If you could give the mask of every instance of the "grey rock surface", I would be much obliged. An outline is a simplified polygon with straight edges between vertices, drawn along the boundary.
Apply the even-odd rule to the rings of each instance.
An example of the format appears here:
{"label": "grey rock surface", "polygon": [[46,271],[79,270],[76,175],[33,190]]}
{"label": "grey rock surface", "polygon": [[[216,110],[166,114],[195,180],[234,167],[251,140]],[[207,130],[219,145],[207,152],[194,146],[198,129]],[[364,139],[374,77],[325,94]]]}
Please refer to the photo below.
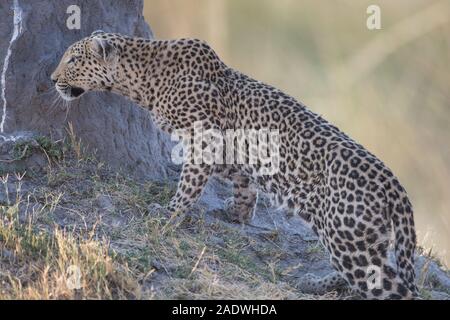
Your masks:
{"label": "grey rock surface", "polygon": [[[68,122],[72,123],[76,135],[92,150],[96,150],[98,157],[116,168],[121,168],[142,178],[157,179],[166,179],[170,170],[168,163],[170,149],[168,137],[156,128],[150,119],[148,112],[140,108],[124,98],[110,93],[90,93],[71,103],[67,109],[61,101],[54,103],[57,95],[50,80],[50,75],[69,45],[99,29],[109,32],[115,32],[148,38],[152,37],[152,32],[142,16],[143,0],[120,1],[112,0],[91,1],[85,0],[39,0],[35,1],[23,0],[2,0],[0,5],[0,71],[2,80],[0,84],[0,120],[4,127],[0,132],[0,141],[18,135],[18,131],[29,131],[50,135],[54,138],[62,137],[66,132]],[[81,10],[81,29],[70,30],[65,23],[70,16],[66,9],[71,5],[77,5]]]}

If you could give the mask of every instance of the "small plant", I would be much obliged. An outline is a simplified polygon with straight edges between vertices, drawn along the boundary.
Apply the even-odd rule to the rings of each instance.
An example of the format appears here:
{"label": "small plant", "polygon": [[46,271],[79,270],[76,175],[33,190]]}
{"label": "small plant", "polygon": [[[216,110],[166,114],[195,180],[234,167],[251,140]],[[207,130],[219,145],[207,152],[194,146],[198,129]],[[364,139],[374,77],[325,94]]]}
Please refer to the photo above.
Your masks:
{"label": "small plant", "polygon": [[61,144],[57,142],[53,142],[49,137],[43,136],[38,136],[34,139],[17,142],[14,146],[12,152],[13,160],[18,161],[23,160],[28,158],[33,155],[33,150],[38,150],[42,151],[46,155],[49,160],[58,160],[62,159],[63,153],[63,149]]}
{"label": "small plant", "polygon": [[13,150],[13,160],[17,161],[29,158],[32,154],[32,149],[36,146],[31,145],[29,141],[25,141],[23,142],[19,142],[14,145]]}
{"label": "small plant", "polygon": [[45,136],[40,136],[36,138],[36,140],[41,149],[50,159],[61,160],[63,156],[63,148],[61,144],[57,142],[54,142],[49,138]]}

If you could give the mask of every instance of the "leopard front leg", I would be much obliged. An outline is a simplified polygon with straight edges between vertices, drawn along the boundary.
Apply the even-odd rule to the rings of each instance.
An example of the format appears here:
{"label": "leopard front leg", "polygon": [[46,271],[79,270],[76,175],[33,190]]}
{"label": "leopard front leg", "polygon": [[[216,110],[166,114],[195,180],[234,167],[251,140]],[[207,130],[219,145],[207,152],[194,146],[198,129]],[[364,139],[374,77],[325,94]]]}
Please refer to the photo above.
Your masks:
{"label": "leopard front leg", "polygon": [[196,164],[189,162],[184,162],[176,193],[169,203],[168,209],[171,214],[183,214],[187,210],[198,200],[211,174],[211,166],[204,164]]}
{"label": "leopard front leg", "polygon": [[233,184],[233,197],[229,198],[225,200],[225,207],[224,209],[232,214],[232,220],[241,223],[249,223],[253,217],[256,205],[257,199],[257,191],[255,187],[250,183],[250,179],[248,177],[241,175],[235,175],[231,177]]}

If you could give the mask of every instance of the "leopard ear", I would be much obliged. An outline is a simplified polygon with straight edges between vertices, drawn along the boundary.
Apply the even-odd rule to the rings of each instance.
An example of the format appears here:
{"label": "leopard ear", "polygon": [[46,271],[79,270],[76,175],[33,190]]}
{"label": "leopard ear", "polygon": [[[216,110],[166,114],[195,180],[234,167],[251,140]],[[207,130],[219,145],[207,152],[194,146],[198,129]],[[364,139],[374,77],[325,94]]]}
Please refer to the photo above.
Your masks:
{"label": "leopard ear", "polygon": [[106,62],[110,62],[114,61],[117,54],[117,50],[114,46],[109,40],[97,37],[93,37],[91,40],[90,44],[90,48],[93,53],[99,58]]}

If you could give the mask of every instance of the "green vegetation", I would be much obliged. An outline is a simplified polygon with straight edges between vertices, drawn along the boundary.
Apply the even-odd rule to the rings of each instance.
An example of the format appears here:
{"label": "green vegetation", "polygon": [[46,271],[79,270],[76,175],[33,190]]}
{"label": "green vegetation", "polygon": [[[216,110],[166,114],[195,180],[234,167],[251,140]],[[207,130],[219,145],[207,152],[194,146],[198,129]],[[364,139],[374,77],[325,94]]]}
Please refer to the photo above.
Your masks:
{"label": "green vegetation", "polygon": [[45,136],[39,136],[34,139],[30,141],[19,142],[14,145],[13,152],[13,160],[23,160],[29,157],[33,154],[33,149],[36,148],[45,153],[49,159],[60,160],[63,154],[63,146],[56,142],[51,141],[51,139]]}

